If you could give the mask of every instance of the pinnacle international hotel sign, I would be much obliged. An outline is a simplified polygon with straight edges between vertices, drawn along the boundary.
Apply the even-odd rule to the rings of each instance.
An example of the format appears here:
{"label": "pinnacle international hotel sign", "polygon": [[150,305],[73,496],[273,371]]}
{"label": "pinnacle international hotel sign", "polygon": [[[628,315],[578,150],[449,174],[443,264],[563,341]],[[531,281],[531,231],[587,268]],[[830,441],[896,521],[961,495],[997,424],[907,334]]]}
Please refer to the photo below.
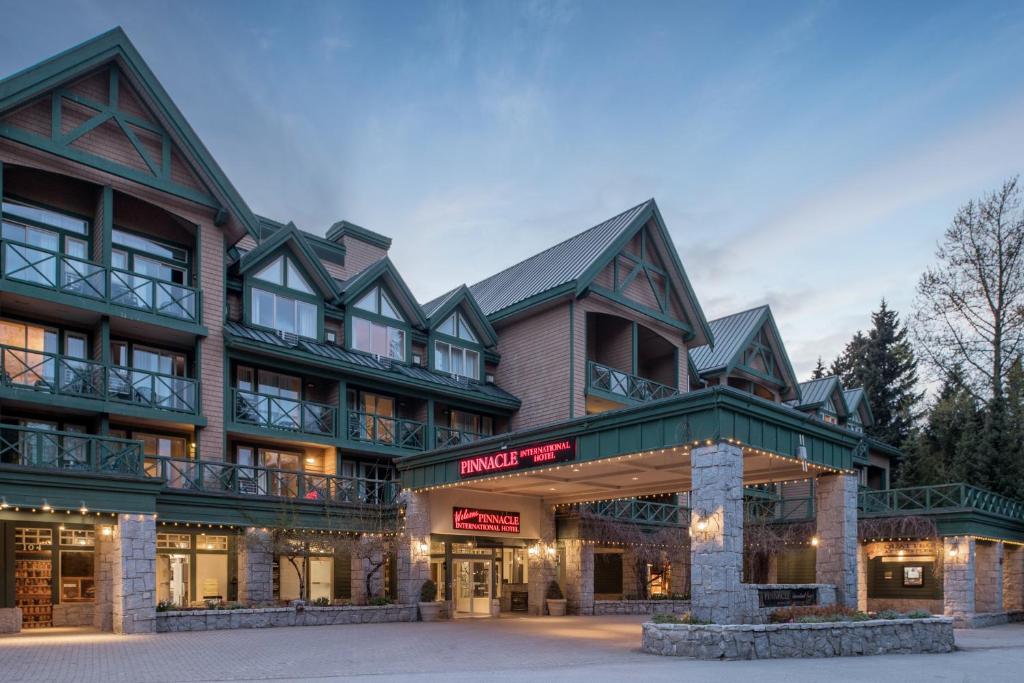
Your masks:
{"label": "pinnacle international hotel sign", "polygon": [[521,526],[521,517],[519,512],[487,510],[468,507],[453,507],[453,530],[475,531],[519,534]]}
{"label": "pinnacle international hotel sign", "polygon": [[460,479],[523,469],[575,460],[576,452],[576,443],[574,438],[529,445],[497,452],[463,458],[459,462]]}

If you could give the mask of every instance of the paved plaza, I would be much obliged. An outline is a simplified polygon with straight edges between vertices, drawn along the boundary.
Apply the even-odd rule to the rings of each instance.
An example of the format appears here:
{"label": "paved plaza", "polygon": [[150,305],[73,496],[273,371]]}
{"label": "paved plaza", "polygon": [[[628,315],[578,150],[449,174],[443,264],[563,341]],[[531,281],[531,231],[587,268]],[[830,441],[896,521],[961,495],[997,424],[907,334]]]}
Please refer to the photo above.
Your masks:
{"label": "paved plaza", "polygon": [[959,651],[946,655],[895,656],[744,662],[702,662],[646,655],[639,651],[641,617],[483,618],[431,624],[407,623],[184,633],[124,637],[80,630],[0,637],[0,681],[98,681],[103,683],[160,681],[319,680],[364,677],[375,680],[458,681],[674,681],[687,680],[830,681],[1018,681],[1024,668],[1024,623],[957,633]]}

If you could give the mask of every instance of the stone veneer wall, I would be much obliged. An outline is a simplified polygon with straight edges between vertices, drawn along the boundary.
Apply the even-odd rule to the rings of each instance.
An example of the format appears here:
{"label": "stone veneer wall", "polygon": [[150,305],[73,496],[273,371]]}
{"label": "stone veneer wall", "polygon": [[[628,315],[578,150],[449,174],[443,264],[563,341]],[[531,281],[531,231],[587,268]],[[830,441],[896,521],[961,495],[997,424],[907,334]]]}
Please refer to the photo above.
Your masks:
{"label": "stone veneer wall", "polygon": [[23,617],[21,608],[16,607],[12,608],[0,608],[0,634],[15,633],[20,632],[22,625]]}
{"label": "stone veneer wall", "polygon": [[594,545],[577,539],[566,539],[564,543],[565,553],[565,580],[564,593],[567,600],[567,609],[569,613],[587,615],[595,614],[594,586]]}
{"label": "stone veneer wall", "polygon": [[256,603],[273,601],[273,548],[271,534],[268,530],[259,528],[246,528],[244,533],[238,540],[237,566],[238,578],[238,599],[243,602]]}
{"label": "stone veneer wall", "polygon": [[52,606],[52,623],[54,627],[68,627],[93,626],[95,617],[95,603],[61,603]]}
{"label": "stone veneer wall", "polygon": [[398,580],[397,584],[398,602],[406,604],[412,604],[418,602],[421,588],[424,582],[430,578],[430,544],[431,526],[430,503],[428,494],[406,491],[401,494],[405,500],[406,510],[405,521],[406,525],[405,532],[399,540],[397,559]]}
{"label": "stone veneer wall", "polygon": [[816,578],[818,582],[835,585],[837,589],[837,601],[841,604],[854,609],[858,607],[858,572],[857,568],[858,552],[857,529],[857,479],[855,475],[836,474],[819,476],[815,481],[816,533],[819,541],[816,553]]}
{"label": "stone veneer wall", "polygon": [[113,556],[111,582],[113,632],[120,634],[148,633],[153,631],[155,612],[155,588],[156,536],[155,515],[137,514],[119,514],[117,527],[113,531]]}
{"label": "stone veneer wall", "polygon": [[546,609],[545,600],[548,585],[556,576],[557,565],[555,552],[556,530],[554,507],[550,504],[542,503],[539,525],[539,551],[536,555],[528,554],[528,610],[531,615],[543,615]]}
{"label": "stone veneer wall", "polygon": [[937,617],[932,618],[801,624],[741,625],[693,625],[644,623],[641,649],[653,654],[711,660],[771,659],[896,654],[946,653],[954,650],[953,619]]}
{"label": "stone veneer wall", "polygon": [[690,611],[691,605],[689,600],[598,600],[594,602],[593,614],[601,616],[606,615],[682,614]]}
{"label": "stone veneer wall", "polygon": [[312,626],[417,621],[417,605],[387,605],[383,606],[350,606],[324,607],[306,606],[301,612],[291,607],[256,609],[172,611],[157,613],[155,619],[155,632],[172,632],[264,628],[294,626]]}
{"label": "stone veneer wall", "polygon": [[865,611],[876,612],[884,610],[894,610],[902,612],[909,612],[920,609],[927,610],[934,615],[942,615],[944,607],[942,599],[916,599],[868,598]]}

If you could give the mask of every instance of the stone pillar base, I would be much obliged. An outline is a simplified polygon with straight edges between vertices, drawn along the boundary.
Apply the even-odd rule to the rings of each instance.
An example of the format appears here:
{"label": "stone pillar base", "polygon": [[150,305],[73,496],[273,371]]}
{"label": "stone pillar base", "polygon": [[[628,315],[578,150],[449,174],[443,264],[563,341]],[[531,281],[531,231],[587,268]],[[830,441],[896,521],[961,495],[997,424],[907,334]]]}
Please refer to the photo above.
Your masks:
{"label": "stone pillar base", "polygon": [[16,607],[12,608],[0,608],[0,634],[5,634],[20,633],[22,626],[22,612],[21,608]]}

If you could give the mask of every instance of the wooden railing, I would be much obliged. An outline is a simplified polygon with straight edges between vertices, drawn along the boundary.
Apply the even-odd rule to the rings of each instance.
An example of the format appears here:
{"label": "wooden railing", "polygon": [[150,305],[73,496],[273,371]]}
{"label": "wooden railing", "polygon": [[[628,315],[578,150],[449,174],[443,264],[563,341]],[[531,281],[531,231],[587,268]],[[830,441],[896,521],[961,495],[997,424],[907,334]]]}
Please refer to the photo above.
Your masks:
{"label": "wooden railing", "polygon": [[778,523],[804,521],[815,518],[814,497],[776,497],[774,498],[745,498],[744,503],[744,512],[745,518],[753,522],[768,523]]}
{"label": "wooden railing", "polygon": [[481,439],[487,438],[492,435],[484,434],[441,426],[435,427],[435,447],[439,448],[460,446],[472,443]]}
{"label": "wooden railing", "polygon": [[955,510],[974,510],[1024,523],[1024,503],[965,483],[952,484],[877,490],[864,490],[859,493],[859,509],[862,516],[885,516],[936,513]]}
{"label": "wooden railing", "polygon": [[58,292],[143,311],[176,320],[199,323],[201,318],[201,293],[198,289],[121,269],[107,266],[55,251],[9,239],[3,239],[0,251],[0,278],[14,282],[25,283]]}
{"label": "wooden railing", "polygon": [[96,361],[69,357],[58,353],[5,346],[0,346],[0,384],[5,387],[55,395],[95,399],[137,405],[154,409],[194,414],[198,412],[198,380],[169,375],[153,371],[119,366],[106,366]]}
{"label": "wooden railing", "polygon": [[233,388],[231,394],[234,422],[252,425],[268,429],[302,433],[321,436],[336,436],[338,431],[337,422],[337,407],[310,401],[290,399]]}
{"label": "wooden railing", "polygon": [[348,411],[347,436],[349,440],[383,446],[414,450],[423,450],[425,446],[425,425],[421,422],[358,411]]}
{"label": "wooden railing", "polygon": [[665,526],[679,526],[688,519],[689,509],[677,504],[639,499],[625,499],[574,504],[571,509],[579,513],[588,514],[631,523]]}
{"label": "wooden railing", "polygon": [[145,476],[143,466],[143,443],[139,441],[62,431],[47,430],[4,424],[0,426],[0,464],[10,464],[43,469],[139,476]]}
{"label": "wooden railing", "polygon": [[645,402],[666,398],[678,395],[679,391],[675,388],[592,361],[587,361],[587,385],[588,389],[624,398],[630,401]]}

